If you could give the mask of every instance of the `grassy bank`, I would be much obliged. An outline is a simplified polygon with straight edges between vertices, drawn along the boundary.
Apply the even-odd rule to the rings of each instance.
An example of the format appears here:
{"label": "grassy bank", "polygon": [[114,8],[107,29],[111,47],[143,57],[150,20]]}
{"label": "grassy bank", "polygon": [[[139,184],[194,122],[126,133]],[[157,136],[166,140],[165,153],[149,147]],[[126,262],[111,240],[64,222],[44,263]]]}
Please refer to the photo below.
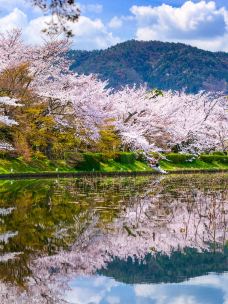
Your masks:
{"label": "grassy bank", "polygon": [[187,154],[183,154],[171,153],[167,155],[166,156],[166,160],[162,160],[159,162],[161,167],[165,170],[168,171],[189,170],[227,170],[228,168],[228,157],[227,155],[217,154],[201,155],[198,157],[193,156],[195,155]]}
{"label": "grassy bank", "polygon": [[11,158],[6,159],[0,159],[0,174],[15,173],[30,173],[53,172],[63,172],[98,171],[106,172],[127,171],[153,171],[146,163],[136,160],[128,163],[123,163],[119,161],[112,159],[100,160],[99,162],[95,157],[95,160],[85,160],[83,163],[77,164],[72,163],[65,160],[53,160],[55,161],[33,159],[28,162],[20,158]]}
{"label": "grassy bank", "polygon": [[[148,164],[137,158],[137,156],[133,153],[119,153],[113,157],[98,153],[87,153],[81,154],[77,153],[69,156],[64,160],[33,159],[29,162],[24,160],[21,158],[0,158],[0,174],[19,173],[30,173],[53,172],[78,172],[82,171],[115,172],[130,172],[153,171]],[[196,159],[193,155],[173,154],[166,154],[166,159],[159,162],[162,169],[168,171],[191,170],[228,170],[228,156],[224,155],[202,155]]]}

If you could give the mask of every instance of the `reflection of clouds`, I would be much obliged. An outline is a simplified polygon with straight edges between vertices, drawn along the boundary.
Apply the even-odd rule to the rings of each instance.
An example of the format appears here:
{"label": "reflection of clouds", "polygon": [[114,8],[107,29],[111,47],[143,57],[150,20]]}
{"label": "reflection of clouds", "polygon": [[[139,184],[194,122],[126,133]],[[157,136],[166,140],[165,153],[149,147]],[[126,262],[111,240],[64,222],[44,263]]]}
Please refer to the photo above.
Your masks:
{"label": "reflection of clouds", "polygon": [[[209,274],[208,276],[204,276],[192,279],[187,282],[175,284],[143,284],[129,285],[117,282],[111,278],[92,276],[82,276],[72,280],[70,284],[70,290],[66,292],[64,299],[60,300],[56,298],[47,298],[47,301],[38,294],[34,293],[28,302],[25,294],[12,294],[12,289],[8,288],[3,284],[0,285],[0,295],[6,294],[4,298],[0,298],[2,304],[30,304],[61,303],[82,304],[123,304],[127,303],[132,304],[228,304],[228,274],[219,275],[215,274]],[[51,299],[55,302],[47,302]]]}
{"label": "reflection of clouds", "polygon": [[[228,207],[227,200],[227,192],[214,192],[210,190],[190,188],[175,189],[175,193],[169,196],[159,184],[153,195],[146,194],[142,196],[133,197],[127,206],[114,221],[105,226],[99,225],[99,218],[93,217],[92,221],[68,251],[60,251],[55,255],[38,258],[32,262],[31,267],[34,277],[38,279],[35,288],[51,295],[57,290],[61,290],[58,286],[63,281],[67,281],[76,276],[94,274],[98,269],[105,268],[108,263],[112,261],[113,256],[125,261],[129,257],[143,258],[149,252],[162,252],[168,254],[175,250],[181,250],[189,246],[200,250],[208,248],[208,243],[219,243],[222,248],[227,236]],[[174,304],[185,303],[190,304],[201,303],[202,297],[197,293],[197,299],[192,295],[198,287],[182,285],[181,295],[178,285],[153,285],[136,285],[135,291],[140,292],[140,287],[144,289],[140,296],[136,294],[140,299],[140,303],[148,303],[165,304]],[[113,287],[108,285],[112,281],[100,277],[90,280],[90,286],[82,280],[80,285],[74,285],[72,290],[68,295],[68,299],[76,299],[74,303],[103,304],[102,299],[115,296],[122,292],[122,297],[126,286],[119,284]],[[202,287],[207,296],[211,292],[207,286]],[[128,294],[119,303],[127,303]],[[212,301],[214,295],[210,295],[208,303],[217,303]],[[47,281],[52,284],[47,285]],[[160,190],[164,191],[162,195]]]}
{"label": "reflection of clouds", "polygon": [[[228,281],[225,276],[208,275],[182,284],[138,285],[133,286],[121,284],[112,279],[103,277],[92,276],[98,269],[105,268],[114,256],[125,261],[129,256],[143,259],[148,252],[162,252],[169,255],[173,250],[181,250],[187,247],[193,247],[200,250],[208,248],[208,243],[219,243],[222,247],[228,237],[227,223],[228,217],[227,191],[211,191],[210,184],[197,188],[195,184],[190,186],[174,184],[173,192],[166,192],[166,184],[158,183],[141,193],[131,196],[129,200],[123,200],[125,208],[120,208],[118,216],[107,223],[102,220],[92,207],[80,214],[70,231],[74,231],[75,236],[69,235],[76,241],[66,250],[62,249],[52,256],[40,256],[32,260],[29,266],[32,274],[28,281],[27,291],[23,293],[16,287],[4,283],[0,284],[0,303],[8,304],[19,303],[25,304],[48,303],[49,299],[53,299],[53,303],[65,303],[62,299],[62,293],[66,290],[69,281],[71,289],[66,295],[67,300],[74,304],[117,304],[121,303],[154,304],[199,304],[203,303],[214,304],[224,303],[222,299],[228,299],[226,288]],[[68,237],[67,230],[61,229],[56,237],[64,239]],[[14,236],[10,233],[0,237],[5,240]],[[2,301],[8,294],[12,295],[9,301]],[[88,277],[79,277],[83,275],[88,275]],[[77,275],[78,279],[72,281]],[[171,178],[169,185],[173,182]]]}
{"label": "reflection of clouds", "polygon": [[97,285],[97,277],[93,276],[89,277],[81,277],[72,281],[71,286],[72,290],[67,293],[65,299],[74,304],[117,304],[121,303],[138,304],[228,304],[228,289],[228,274],[219,275],[215,274],[209,274],[209,275],[192,279],[187,282],[175,284],[144,284],[128,285],[117,282],[110,278],[99,277],[98,279],[102,278],[101,280],[102,284]]}
{"label": "reflection of clouds", "polygon": [[114,296],[107,296],[113,289],[119,285],[114,279],[103,277],[97,277],[82,277],[78,278],[70,284],[71,289],[66,295],[65,300],[73,304],[97,304],[101,303],[107,297],[107,304],[116,304],[120,303],[118,297]]}
{"label": "reflection of clouds", "polygon": [[[221,287],[221,279],[220,281],[221,276],[219,275],[209,274],[211,275],[206,276],[198,277],[190,279],[184,284],[197,285],[208,286]],[[223,281],[226,281],[224,278],[223,279]],[[226,279],[228,280],[228,278]],[[226,282],[228,283],[228,281]],[[228,286],[228,284],[226,285]]]}
{"label": "reflection of clouds", "polygon": [[198,277],[190,279],[186,284],[193,286],[193,285],[212,288],[220,290],[223,292],[223,304],[228,304],[228,273],[224,273],[226,274],[210,274],[207,276]]}
{"label": "reflection of clouds", "polygon": [[175,284],[164,284],[152,285],[146,284],[140,285],[138,284],[134,285],[134,289],[136,298],[142,298],[153,301],[150,303],[159,304],[222,304],[228,303],[228,274],[226,273],[221,275],[217,274],[210,274],[206,276],[199,277],[191,279],[186,282]]}
{"label": "reflection of clouds", "polygon": [[174,298],[172,302],[169,303],[171,304],[197,304],[196,299],[194,297],[190,296],[180,296],[175,298]]}
{"label": "reflection of clouds", "polygon": [[[161,288],[156,287],[154,291],[150,293],[151,286],[153,290],[153,286],[147,285],[149,286],[142,286],[141,290],[137,290],[137,286],[136,289],[136,294],[135,292],[136,299],[141,299],[139,303],[144,303],[165,304],[199,304],[202,302],[198,302],[194,295],[175,295],[175,293],[172,297],[169,290],[166,295],[165,285]],[[143,289],[146,293],[147,294],[140,293]]]}
{"label": "reflection of clouds", "polygon": [[69,303],[82,304],[92,304],[90,303],[98,304],[100,303],[102,299],[101,295],[97,294],[96,295],[96,291],[92,291],[87,288],[82,289],[80,288],[74,288],[68,295],[66,298],[66,299]]}
{"label": "reflection of clouds", "polygon": [[107,303],[110,304],[117,304],[121,303],[120,300],[120,298],[115,296],[108,296],[107,299]]}
{"label": "reflection of clouds", "polygon": [[164,303],[167,301],[167,295],[163,294],[160,294],[158,299],[157,297],[157,286],[155,285],[139,284],[141,285],[136,284],[134,288],[136,297],[148,298],[152,299],[159,302],[157,304]]}

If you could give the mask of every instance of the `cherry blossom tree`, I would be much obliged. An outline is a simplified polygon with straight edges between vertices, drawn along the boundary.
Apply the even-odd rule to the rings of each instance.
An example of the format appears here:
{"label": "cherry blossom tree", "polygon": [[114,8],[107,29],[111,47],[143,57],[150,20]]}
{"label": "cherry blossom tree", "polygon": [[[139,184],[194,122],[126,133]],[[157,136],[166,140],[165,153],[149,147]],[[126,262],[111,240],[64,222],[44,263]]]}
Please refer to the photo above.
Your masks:
{"label": "cherry blossom tree", "polygon": [[[99,126],[102,125],[103,121],[110,116],[107,110],[108,103],[110,99],[110,90],[106,90],[107,82],[102,82],[92,75],[87,76],[83,75],[79,76],[72,73],[68,73],[59,79],[53,77],[50,81],[43,84],[41,95],[49,100],[50,108],[50,112],[55,114],[60,124],[70,125],[74,127],[77,135],[83,137],[80,130],[85,130],[87,139],[92,138],[90,139],[96,140],[99,136]],[[55,108],[55,105],[59,105],[60,107]]]}
{"label": "cherry blossom tree", "polygon": [[0,123],[10,126],[16,124],[17,124],[17,122],[11,119],[6,115],[5,116],[6,110],[6,108],[17,107],[17,106],[21,106],[16,99],[11,98],[7,96],[2,96],[4,97],[0,97]]}
{"label": "cherry blossom tree", "polygon": [[180,150],[184,152],[195,152],[209,151],[215,149],[226,149],[225,144],[228,133],[228,114],[226,110],[227,100],[225,96],[221,93],[216,94],[201,92],[195,95],[176,92],[165,92],[161,95],[153,95],[153,93],[148,93],[146,87],[134,88],[125,87],[120,91],[113,94],[112,113],[116,120],[116,127],[123,139],[123,141],[133,149],[154,150],[166,150],[178,145]]}
{"label": "cherry blossom tree", "polygon": [[[211,93],[201,92],[195,95],[178,92],[170,92],[148,91],[147,86],[135,87],[125,87],[116,92],[106,88],[108,83],[97,79],[95,75],[76,75],[70,69],[71,62],[66,55],[70,46],[67,40],[52,40],[39,46],[26,45],[22,40],[20,31],[15,30],[8,33],[0,35],[0,75],[5,71],[21,65],[26,66],[29,75],[26,86],[22,90],[32,90],[40,100],[48,104],[46,115],[53,116],[60,129],[65,126],[74,130],[75,136],[81,138],[85,141],[97,141],[99,137],[99,129],[108,120],[112,120],[116,131],[122,140],[124,148],[133,150],[156,151],[168,151],[175,147],[184,152],[200,153],[206,151],[227,149],[228,125],[227,98],[221,93]],[[10,97],[15,98],[15,94],[12,90]]]}
{"label": "cherry blossom tree", "polygon": [[0,33],[0,73],[6,69],[16,67],[22,64],[28,64],[30,72],[33,82],[29,83],[29,85],[34,85],[35,88],[40,89],[40,86],[47,81],[52,77],[56,78],[69,71],[70,62],[65,55],[69,48],[69,44],[67,40],[63,39],[64,40],[53,39],[46,41],[41,45],[37,46],[33,46],[25,44],[22,39],[22,34],[20,30],[15,29],[6,33]]}
{"label": "cherry blossom tree", "polygon": [[76,134],[80,134],[81,128],[85,129],[88,137],[97,138],[99,125],[103,123],[103,119],[109,116],[106,109],[109,98],[110,90],[106,90],[107,82],[102,82],[92,75],[87,76],[83,75],[76,75],[70,71],[70,66],[71,62],[67,58],[66,54],[69,49],[69,44],[67,40],[55,40],[47,42],[40,46],[33,46],[25,45],[21,39],[21,31],[15,30],[6,34],[1,34],[0,39],[0,72],[10,68],[18,66],[25,63],[28,67],[30,78],[27,84],[27,90],[33,90],[41,99],[45,99],[49,105],[49,114],[54,115],[59,123],[65,125],[71,125],[75,127]]}

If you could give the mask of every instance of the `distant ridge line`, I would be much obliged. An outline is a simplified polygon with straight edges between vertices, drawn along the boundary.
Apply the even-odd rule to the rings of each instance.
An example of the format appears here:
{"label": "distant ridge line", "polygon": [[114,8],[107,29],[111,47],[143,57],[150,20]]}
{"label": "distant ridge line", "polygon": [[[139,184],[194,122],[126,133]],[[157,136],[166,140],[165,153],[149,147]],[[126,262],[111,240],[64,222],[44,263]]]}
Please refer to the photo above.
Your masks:
{"label": "distant ridge line", "polygon": [[70,50],[69,57],[72,61],[72,70],[80,74],[97,74],[100,79],[105,80],[109,80],[109,86],[118,89],[125,85],[138,85],[146,83],[149,88],[157,88],[165,90],[184,90],[189,93],[196,93],[201,90],[210,91],[223,91],[228,93],[228,53],[222,52],[213,52],[207,51],[191,46],[180,43],[153,41],[141,41],[132,40],[123,42],[104,50],[84,51]]}

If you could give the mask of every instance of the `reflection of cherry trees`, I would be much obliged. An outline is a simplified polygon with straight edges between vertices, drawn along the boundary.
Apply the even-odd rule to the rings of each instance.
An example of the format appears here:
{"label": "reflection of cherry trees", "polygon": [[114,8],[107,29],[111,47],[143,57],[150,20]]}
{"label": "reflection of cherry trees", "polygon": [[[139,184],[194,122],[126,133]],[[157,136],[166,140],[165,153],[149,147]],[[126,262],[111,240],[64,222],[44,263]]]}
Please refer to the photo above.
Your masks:
{"label": "reflection of cherry trees", "polygon": [[[117,201],[123,196],[124,200],[119,208],[119,214],[111,221],[101,221],[101,215],[102,205],[98,206],[98,211],[95,207],[88,206],[75,219],[70,231],[74,231],[75,242],[70,244],[67,249],[60,250],[57,254],[50,256],[46,255],[32,260],[29,265],[32,274],[28,276],[27,289],[23,291],[12,285],[2,283],[0,286],[1,290],[1,302],[6,303],[63,303],[61,292],[67,288],[67,281],[73,276],[94,274],[97,270],[105,267],[115,257],[125,260],[129,257],[143,259],[147,253],[161,252],[169,255],[173,251],[182,250],[187,247],[193,247],[200,251],[205,249],[222,250],[223,246],[227,239],[228,193],[226,189],[227,177],[214,175],[206,178],[202,177],[177,177],[173,176],[147,182],[143,191],[135,190],[129,197],[123,195],[130,189],[123,186]],[[82,198],[84,191],[96,187],[101,191],[99,195],[94,197],[89,196],[89,200],[102,201],[108,185],[98,186],[89,180],[83,186],[80,194]],[[68,237],[65,230],[57,230],[57,237],[61,238]],[[73,181],[66,187],[72,194],[76,192]],[[118,181],[112,184],[113,190],[117,187]],[[11,297],[6,300],[7,292]],[[74,200],[74,204],[80,203]],[[56,192],[60,191],[56,188]]]}

